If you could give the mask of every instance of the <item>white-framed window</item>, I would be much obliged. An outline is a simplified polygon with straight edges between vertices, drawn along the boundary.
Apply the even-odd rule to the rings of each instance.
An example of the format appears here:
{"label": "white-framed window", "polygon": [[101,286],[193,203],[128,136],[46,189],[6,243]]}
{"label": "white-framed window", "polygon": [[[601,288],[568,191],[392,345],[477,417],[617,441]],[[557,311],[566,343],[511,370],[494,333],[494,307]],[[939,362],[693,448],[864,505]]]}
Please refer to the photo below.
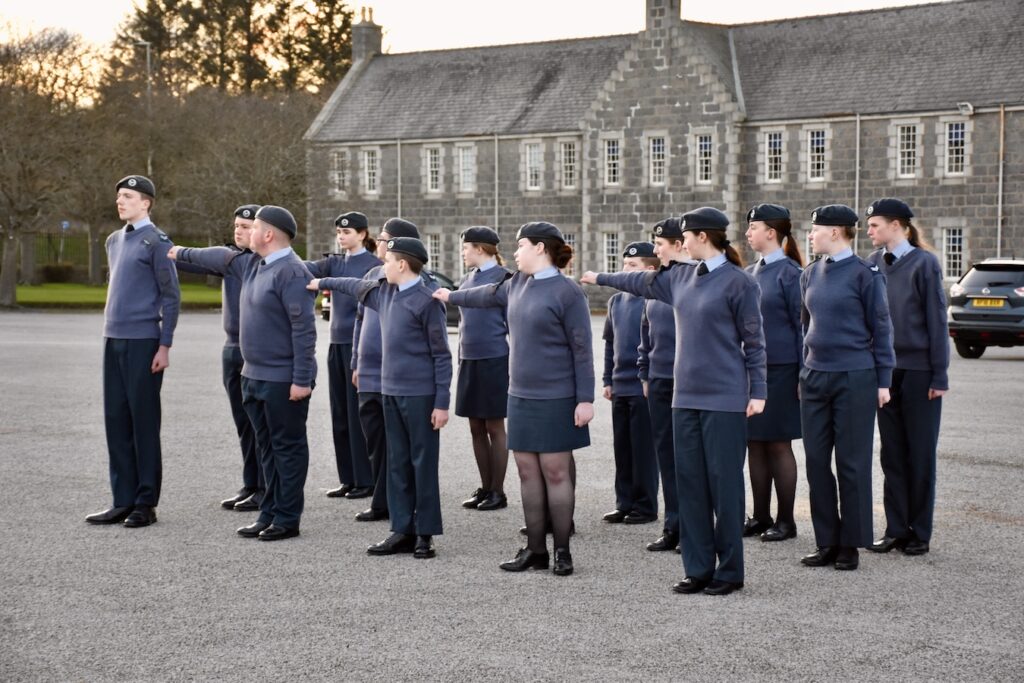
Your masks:
{"label": "white-framed window", "polygon": [[963,273],[965,258],[964,230],[960,227],[947,227],[942,229],[942,264],[944,277],[955,279],[960,277]]}
{"label": "white-framed window", "polygon": [[603,245],[602,250],[604,266],[603,271],[610,273],[620,271],[620,243],[618,233],[610,232],[603,232],[602,237]]}
{"label": "white-framed window", "polygon": [[966,166],[966,121],[952,121],[945,124],[945,175],[950,176],[959,176],[964,175]]}
{"label": "white-framed window", "polygon": [[667,150],[666,138],[663,136],[653,136],[648,138],[648,150],[649,184],[652,186],[664,186],[666,182]]}
{"label": "white-framed window", "polygon": [[345,174],[347,163],[347,151],[339,150],[331,152],[330,159],[329,183],[332,191],[338,193],[342,193],[346,191]]}
{"label": "white-framed window", "polygon": [[575,263],[578,256],[576,249],[576,237],[575,233],[563,232],[563,236],[567,245],[573,249],[573,255],[568,265],[563,270],[564,275],[574,276],[575,268]]}
{"label": "white-framed window", "polygon": [[457,162],[457,171],[458,191],[461,193],[471,193],[475,191],[476,185],[477,166],[476,161],[476,146],[471,144],[456,146]]}
{"label": "white-framed window", "polygon": [[767,131],[764,136],[765,154],[764,178],[766,182],[775,183],[781,182],[783,179],[784,161],[783,163],[784,148],[783,131]]}
{"label": "white-framed window", "polygon": [[809,129],[807,133],[807,181],[812,182],[821,182],[826,180],[827,168],[827,140],[826,129]]}
{"label": "white-framed window", "polygon": [[713,183],[714,175],[714,148],[713,135],[709,133],[699,133],[694,136],[694,158],[695,162],[694,172],[694,176],[696,184],[709,185]]}
{"label": "white-framed window", "polygon": [[608,138],[604,140],[603,150],[604,186],[616,186],[620,185],[621,179],[621,151],[622,141],[618,138]]}
{"label": "white-framed window", "polygon": [[565,190],[575,189],[578,181],[577,178],[578,160],[577,143],[574,141],[561,141],[560,147],[561,188]]}
{"label": "white-framed window", "polygon": [[426,233],[426,245],[427,250],[430,270],[441,270],[441,235],[436,233]]}
{"label": "white-framed window", "polygon": [[912,178],[916,176],[919,164],[918,154],[919,132],[917,124],[906,124],[897,126],[897,178]]}
{"label": "white-framed window", "polygon": [[363,194],[368,195],[379,194],[379,149],[362,149],[362,186]]}
{"label": "white-framed window", "polygon": [[440,193],[442,190],[442,177],[443,173],[442,162],[442,151],[440,147],[433,146],[429,147],[425,147],[425,163],[426,191],[429,193]]}
{"label": "white-framed window", "polygon": [[529,142],[524,144],[523,149],[525,160],[526,189],[536,191],[542,189],[543,175],[543,147],[541,142]]}

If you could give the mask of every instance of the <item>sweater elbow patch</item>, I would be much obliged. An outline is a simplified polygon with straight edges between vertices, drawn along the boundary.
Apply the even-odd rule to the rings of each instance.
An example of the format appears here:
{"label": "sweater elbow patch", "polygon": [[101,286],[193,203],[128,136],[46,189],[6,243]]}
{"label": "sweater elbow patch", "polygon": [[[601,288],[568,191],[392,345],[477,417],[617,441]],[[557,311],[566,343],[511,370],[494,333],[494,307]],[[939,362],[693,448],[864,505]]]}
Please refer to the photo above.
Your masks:
{"label": "sweater elbow patch", "polygon": [[298,319],[301,317],[302,309],[301,305],[296,303],[288,304],[288,310],[289,316],[293,319]]}
{"label": "sweater elbow patch", "polygon": [[751,316],[744,319],[744,328],[747,334],[752,335],[756,335],[761,328],[761,320],[756,316]]}

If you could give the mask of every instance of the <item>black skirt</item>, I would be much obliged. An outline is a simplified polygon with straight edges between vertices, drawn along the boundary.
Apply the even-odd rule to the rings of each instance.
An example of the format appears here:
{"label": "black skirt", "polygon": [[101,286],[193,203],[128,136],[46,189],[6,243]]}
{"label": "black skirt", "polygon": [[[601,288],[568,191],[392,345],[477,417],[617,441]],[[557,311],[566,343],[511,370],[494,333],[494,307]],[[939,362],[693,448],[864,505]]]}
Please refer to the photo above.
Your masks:
{"label": "black skirt", "polygon": [[590,446],[589,426],[576,427],[574,423],[574,415],[577,402],[574,398],[553,399],[549,400],[521,398],[509,395],[508,400],[508,449],[516,451],[547,453],[565,452]]}
{"label": "black skirt", "polygon": [[460,360],[455,405],[455,414],[461,417],[483,419],[494,419],[506,417],[509,385],[508,355],[496,358],[473,360]]}
{"label": "black skirt", "polygon": [[799,365],[795,364],[767,365],[767,398],[764,412],[749,418],[747,426],[747,440],[752,441],[788,441],[800,439],[802,435],[799,397],[798,399]]}

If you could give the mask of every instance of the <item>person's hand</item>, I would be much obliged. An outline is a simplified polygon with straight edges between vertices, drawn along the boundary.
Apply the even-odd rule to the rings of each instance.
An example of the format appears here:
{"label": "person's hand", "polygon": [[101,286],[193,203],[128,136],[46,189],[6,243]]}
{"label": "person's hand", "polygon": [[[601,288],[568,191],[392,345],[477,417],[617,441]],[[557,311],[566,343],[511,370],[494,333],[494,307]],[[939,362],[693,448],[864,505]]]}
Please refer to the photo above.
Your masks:
{"label": "person's hand", "polygon": [[358,370],[353,370],[352,373],[352,382],[353,386],[357,389],[358,392],[359,384],[358,379],[359,375],[358,374]]}
{"label": "person's hand", "polygon": [[448,303],[451,291],[446,288],[439,288],[432,293],[433,298],[441,301],[445,303]]}
{"label": "person's hand", "polygon": [[170,248],[167,255],[170,260],[177,260],[177,255],[181,247],[175,245]]}
{"label": "person's hand", "polygon": [[603,397],[608,400],[612,400],[612,391],[611,386],[604,386],[602,392]]}
{"label": "person's hand", "polygon": [[928,391],[928,399],[931,400],[942,397],[944,395],[949,391],[947,390],[934,389],[930,388]]}
{"label": "person's hand", "polygon": [[580,284],[586,284],[597,285],[597,273],[593,271],[586,271],[580,278]]}
{"label": "person's hand", "polygon": [[449,410],[434,409],[431,414],[431,423],[434,430],[440,430],[448,423],[449,417]]}
{"label": "person's hand", "polygon": [[764,399],[756,399],[750,398],[746,410],[746,415],[748,418],[754,415],[761,414],[764,410],[766,402]]}
{"label": "person's hand", "polygon": [[891,398],[890,389],[888,388],[878,388],[878,402],[879,408],[883,407],[890,402]]}
{"label": "person's hand", "polygon": [[306,286],[307,290],[315,291],[319,290],[320,278],[313,278]]}
{"label": "person's hand", "polygon": [[648,399],[649,387],[648,381],[642,381],[642,386],[643,396]]}
{"label": "person's hand", "polygon": [[312,387],[304,387],[293,384],[291,384],[289,394],[289,401],[300,401],[306,399],[312,394]]}
{"label": "person's hand", "polygon": [[161,372],[169,367],[169,347],[164,345],[160,345],[157,352],[154,356],[151,363],[151,373],[154,374]]}
{"label": "person's hand", "polygon": [[578,403],[574,412],[574,423],[576,427],[582,427],[587,425],[594,418],[594,410],[593,403],[588,402]]}

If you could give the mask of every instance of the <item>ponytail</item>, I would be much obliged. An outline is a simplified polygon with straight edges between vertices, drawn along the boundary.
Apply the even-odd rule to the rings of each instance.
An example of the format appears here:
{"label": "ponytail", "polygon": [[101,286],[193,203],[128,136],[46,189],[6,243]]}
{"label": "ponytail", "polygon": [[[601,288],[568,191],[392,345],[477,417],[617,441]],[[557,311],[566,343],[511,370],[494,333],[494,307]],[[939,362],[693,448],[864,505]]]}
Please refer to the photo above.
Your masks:
{"label": "ponytail", "polygon": [[906,233],[908,242],[915,247],[924,249],[929,251],[933,251],[932,245],[925,240],[916,226],[908,219],[896,218]]}
{"label": "ponytail", "polygon": [[377,244],[376,240],[371,236],[368,230],[364,231],[363,244],[364,248],[368,251],[372,253],[376,251]]}
{"label": "ponytail", "polygon": [[768,220],[764,222],[768,227],[775,230],[778,241],[783,246],[785,255],[803,268],[804,262],[803,257],[799,248],[795,240],[792,235],[792,225],[790,220],[786,218]]}
{"label": "ponytail", "polygon": [[730,244],[725,231],[721,230],[713,230],[709,231],[697,231],[704,232],[710,244],[715,248],[721,251],[725,254],[728,261],[741,268],[744,266],[744,262],[738,251]]}
{"label": "ponytail", "polygon": [[496,245],[485,243],[473,243],[473,245],[481,249],[486,254],[494,258],[495,258],[497,264],[502,266],[504,265],[504,261]]}
{"label": "ponytail", "polygon": [[545,237],[541,238],[535,237],[528,237],[529,241],[534,244],[543,244],[546,251],[550,258],[552,263],[556,268],[561,269],[565,268],[569,263],[573,256],[573,249],[562,241],[554,238]]}

